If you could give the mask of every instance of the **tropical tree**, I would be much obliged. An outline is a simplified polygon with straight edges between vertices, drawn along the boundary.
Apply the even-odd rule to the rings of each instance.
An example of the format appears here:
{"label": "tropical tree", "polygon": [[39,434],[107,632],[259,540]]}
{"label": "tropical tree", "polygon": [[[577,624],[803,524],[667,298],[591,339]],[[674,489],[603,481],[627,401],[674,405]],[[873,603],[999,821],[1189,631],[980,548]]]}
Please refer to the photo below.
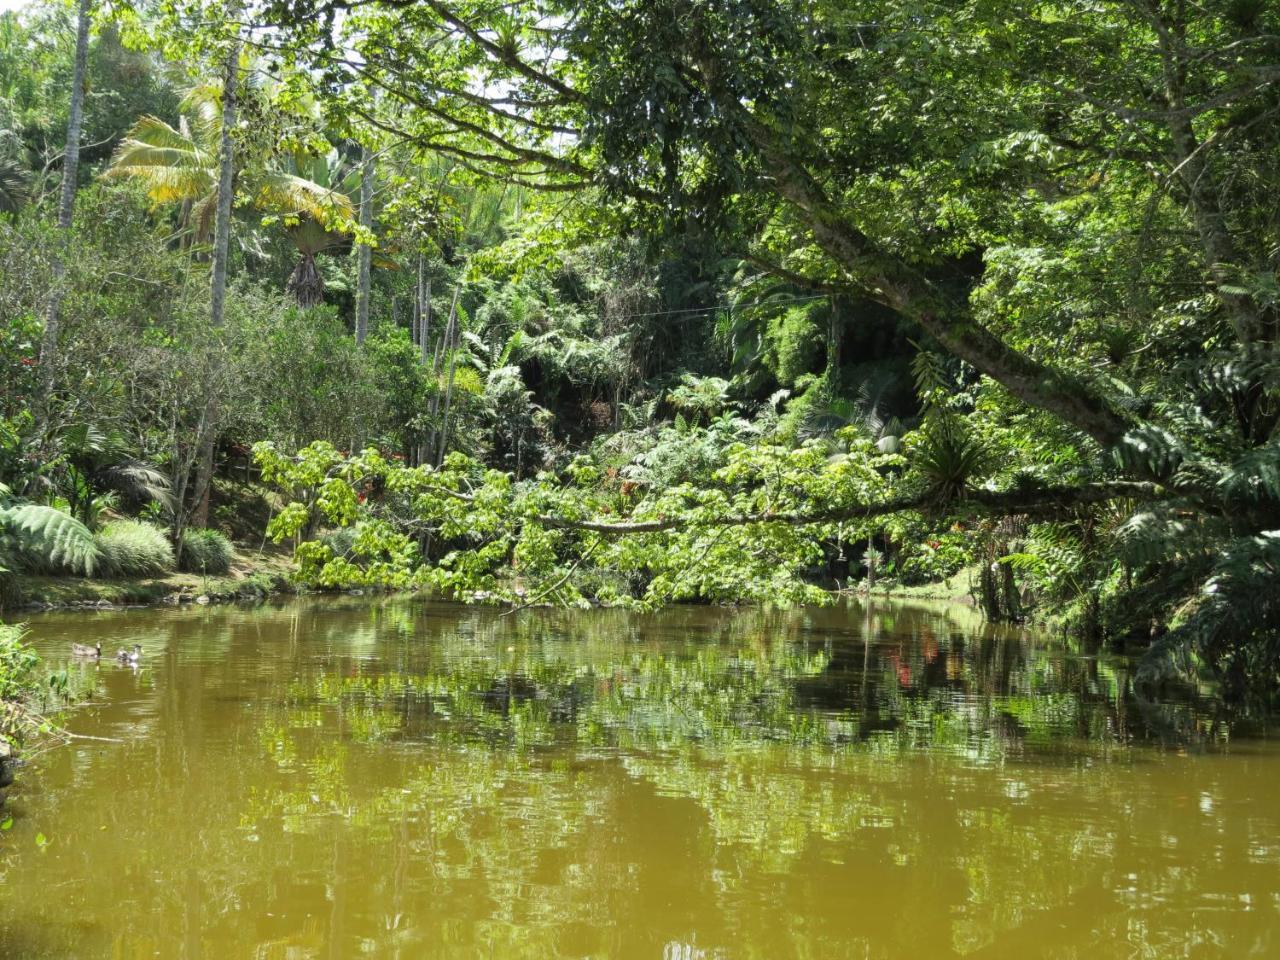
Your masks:
{"label": "tropical tree", "polygon": [[[133,179],[143,184],[151,201],[157,205],[178,204],[178,226],[186,243],[209,241],[214,231],[219,190],[219,155],[223,127],[218,88],[206,84],[193,87],[183,101],[183,112],[176,127],[155,116],[140,117],[121,142],[104,177]],[[243,157],[232,167],[233,186],[258,210],[281,220],[299,255],[287,287],[303,307],[323,302],[324,285],[314,258],[321,253],[347,246],[351,240],[335,226],[353,214],[353,205],[343,188],[341,159],[311,157],[300,151],[280,159]],[[311,177],[299,175],[298,170],[305,170]]]}
{"label": "tropical tree", "polygon": [[[1045,4],[981,0],[903,5],[885,0],[781,5],[765,0],[486,4],[369,2],[335,26],[299,0],[277,0],[267,8],[287,54],[303,59],[336,43],[357,49],[352,74],[384,88],[383,128],[498,182],[605,199],[619,229],[642,225],[651,235],[729,235],[783,280],[872,306],[964,365],[953,416],[930,415],[907,450],[919,463],[912,501],[955,513],[962,502],[1080,524],[1102,503],[1121,503],[1160,552],[1133,577],[1198,612],[1172,631],[1169,647],[1196,651],[1230,675],[1280,679],[1280,657],[1272,643],[1280,614],[1270,603],[1250,604],[1250,617],[1224,616],[1227,597],[1277,596],[1272,537],[1280,512],[1276,446],[1280,412],[1275,346],[1280,340],[1279,230],[1266,197],[1280,168],[1274,97],[1280,16],[1274,5],[1222,0],[1193,5],[1156,0]],[[1194,553],[1182,527],[1189,514],[1214,548]],[[1164,576],[1194,569],[1192,597]],[[812,253],[789,264],[775,255],[788,249]],[[827,515],[816,502],[792,519]]]}
{"label": "tropical tree", "polygon": [[15,158],[0,156],[0,213],[14,213],[26,202],[28,186],[28,174],[24,164]]}
{"label": "tropical tree", "polygon": [[[65,248],[72,226],[79,164],[89,40],[90,0],[79,0],[77,9],[75,53],[71,93],[57,222],[61,237],[60,243]],[[64,266],[62,257],[54,260],[53,281],[45,317],[45,326],[40,347],[41,389],[41,402],[46,414],[54,382],[59,330]]]}

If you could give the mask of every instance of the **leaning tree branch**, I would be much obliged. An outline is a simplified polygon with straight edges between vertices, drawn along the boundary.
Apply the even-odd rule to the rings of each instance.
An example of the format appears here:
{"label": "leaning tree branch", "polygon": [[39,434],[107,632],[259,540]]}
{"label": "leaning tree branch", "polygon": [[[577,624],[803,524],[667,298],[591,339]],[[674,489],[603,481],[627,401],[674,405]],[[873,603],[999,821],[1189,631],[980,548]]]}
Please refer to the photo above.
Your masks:
{"label": "leaning tree branch", "polygon": [[868,520],[904,512],[918,511],[955,514],[978,512],[1036,517],[1057,517],[1083,506],[1119,499],[1154,499],[1160,496],[1164,488],[1152,483],[1129,481],[1116,481],[1075,487],[1065,486],[997,491],[973,490],[956,500],[941,504],[934,495],[926,494],[874,503],[852,504],[825,510],[702,517],[671,517],[645,521],[613,522],[571,520],[539,515],[536,521],[551,528],[579,530],[608,535],[624,535],[661,532],[696,527],[731,527],[779,523],[792,526],[804,526],[854,520]]}
{"label": "leaning tree branch", "polygon": [[[717,528],[772,524],[804,526],[855,520],[870,520],[899,513],[916,511],[957,515],[971,512],[1025,516],[1035,519],[1049,519],[1063,516],[1083,506],[1124,499],[1151,500],[1177,495],[1159,484],[1137,481],[1110,481],[1084,485],[1020,488],[1006,491],[970,490],[958,499],[945,502],[928,493],[873,503],[855,503],[827,509],[774,513],[660,517],[652,520],[606,521],[572,519],[537,513],[528,519],[548,528],[581,531],[613,536],[666,532],[694,528]],[[431,491],[467,503],[475,502],[472,495],[454,489],[432,486]]]}
{"label": "leaning tree branch", "polygon": [[776,192],[800,211],[820,246],[853,276],[868,278],[862,283],[870,298],[919,323],[947,350],[1000,384],[1021,401],[1054,414],[1106,447],[1115,446],[1132,426],[1114,407],[1080,381],[1027,356],[972,320],[968,307],[946,296],[920,272],[884,251],[837,210],[819,182],[766,125],[742,109],[744,125],[772,171]]}

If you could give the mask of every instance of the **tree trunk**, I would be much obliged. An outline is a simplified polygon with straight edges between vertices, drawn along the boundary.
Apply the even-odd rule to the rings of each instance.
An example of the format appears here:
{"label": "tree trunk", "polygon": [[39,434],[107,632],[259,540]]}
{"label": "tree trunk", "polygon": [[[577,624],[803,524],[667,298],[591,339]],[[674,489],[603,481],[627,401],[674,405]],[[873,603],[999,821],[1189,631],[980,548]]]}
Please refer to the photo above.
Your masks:
{"label": "tree trunk", "polygon": [[301,253],[300,258],[286,284],[286,291],[294,297],[300,308],[307,309],[320,305],[324,302],[325,285],[314,254],[308,251]]}
{"label": "tree trunk", "polygon": [[456,319],[453,325],[455,332],[451,346],[446,381],[444,404],[442,416],[441,435],[437,456],[437,468],[441,465],[447,449],[452,395],[456,370],[457,353],[456,348],[458,340],[456,333]]}
{"label": "tree trunk", "polygon": [[[234,183],[234,153],[233,132],[236,122],[240,41],[238,34],[230,41],[224,64],[222,100],[222,122],[219,149],[219,173],[211,280],[211,298],[210,321],[214,329],[223,327],[225,314],[225,302]],[[214,447],[218,429],[219,410],[217,396],[211,395],[206,398],[205,434],[199,439],[201,444],[195,494],[199,501],[192,524],[198,528],[208,527],[209,498],[213,472]]]}
{"label": "tree trunk", "polygon": [[991,561],[984,550],[984,556],[980,567],[979,590],[979,604],[986,619],[990,622],[997,623],[1002,621],[1000,602],[995,573],[995,563]]}
{"label": "tree trunk", "polygon": [[421,302],[420,329],[419,343],[420,347],[420,363],[424,366],[428,364],[431,311],[431,285],[429,279],[423,279],[420,291]]}
{"label": "tree trunk", "polygon": [[839,314],[836,302],[836,297],[829,297],[830,314],[827,337],[827,386],[828,396],[833,398],[838,395],[840,383],[841,346]]}
{"label": "tree trunk", "polygon": [[[420,351],[420,364],[424,368],[428,365],[431,311],[431,289],[430,280],[426,278],[424,258],[419,254],[418,313],[418,340]],[[428,455],[424,436],[420,436],[416,454],[416,461],[418,465],[426,464]]]}
{"label": "tree trunk", "polygon": [[[441,363],[448,349],[453,336],[460,285],[455,290],[445,329],[437,341],[432,364],[432,376],[438,386],[438,380],[441,370]],[[439,463],[443,456],[443,445],[438,451],[436,446],[437,432],[434,425],[440,410],[440,394],[437,386],[437,391],[433,397],[430,411],[429,420],[433,425],[428,444],[429,452]]]}
{"label": "tree trunk", "polygon": [[1198,138],[1192,123],[1193,112],[1188,110],[1185,90],[1188,70],[1198,56],[1188,44],[1185,23],[1179,18],[1167,18],[1153,5],[1146,17],[1157,36],[1157,45],[1161,55],[1165,102],[1168,108],[1165,119],[1173,148],[1174,171],[1184,186],[1189,210],[1201,243],[1207,269],[1218,299],[1226,308],[1238,340],[1243,344],[1273,338],[1274,309],[1256,301],[1253,295],[1239,289],[1238,269],[1246,266],[1219,200],[1225,193],[1217,179],[1204,144]]}
{"label": "tree trunk", "polygon": [[240,41],[238,35],[231,42],[224,64],[221,129],[219,148],[219,173],[211,280],[211,325],[216,328],[224,324],[225,298],[234,184],[234,152],[233,131],[236,124]]}
{"label": "tree trunk", "polygon": [[55,382],[61,307],[65,269],[64,258],[72,229],[82,130],[90,19],[89,0],[79,0],[77,15],[77,35],[57,226],[60,232],[59,249],[53,261],[53,275],[39,357],[40,373],[40,434],[48,423],[51,400]]}
{"label": "tree trunk", "polygon": [[[362,344],[367,337],[369,324],[372,246],[365,242],[356,244],[357,262],[356,317],[355,337],[358,344]],[[359,209],[359,226],[366,231],[372,230],[374,162],[372,153],[368,147],[362,147],[361,179]]]}

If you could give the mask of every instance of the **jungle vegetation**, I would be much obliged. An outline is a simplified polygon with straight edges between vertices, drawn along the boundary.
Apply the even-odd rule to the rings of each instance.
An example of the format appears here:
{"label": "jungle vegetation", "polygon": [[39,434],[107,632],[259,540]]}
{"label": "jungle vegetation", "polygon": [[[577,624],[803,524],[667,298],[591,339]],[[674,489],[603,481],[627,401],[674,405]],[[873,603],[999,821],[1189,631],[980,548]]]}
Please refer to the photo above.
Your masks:
{"label": "jungle vegetation", "polygon": [[1280,253],[1280,9],[1262,0],[919,0],[589,0],[366,0],[80,0],[75,8],[39,2],[0,19],[0,567],[123,576],[231,554],[221,535],[271,537],[294,548],[301,583],[326,588],[422,586],[475,601],[650,606],[676,602],[824,602],[833,587],[929,581],[972,568],[976,598],[990,619],[1061,616],[1081,641],[1143,647],[1145,683],[1208,675],[1230,696],[1272,697],[1280,680]]}

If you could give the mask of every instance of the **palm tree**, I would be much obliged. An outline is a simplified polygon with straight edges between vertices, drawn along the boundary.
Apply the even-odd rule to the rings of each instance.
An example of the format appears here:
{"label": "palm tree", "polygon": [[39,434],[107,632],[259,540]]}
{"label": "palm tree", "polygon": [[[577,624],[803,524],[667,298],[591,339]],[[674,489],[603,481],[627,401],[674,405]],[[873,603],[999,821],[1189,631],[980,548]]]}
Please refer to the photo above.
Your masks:
{"label": "palm tree", "polygon": [[[180,204],[179,225],[187,241],[208,241],[214,224],[218,193],[219,155],[222,127],[218,88],[204,85],[193,88],[183,101],[183,113],[176,127],[154,116],[144,116],[136,122],[118,148],[104,177],[131,178],[143,183],[153,204]],[[329,226],[352,215],[355,209],[349,196],[323,176],[313,180],[278,167],[240,160],[235,171],[235,183],[259,210],[276,214],[293,221],[286,229],[300,257],[287,286],[302,306],[311,306],[323,301],[323,283],[315,263],[316,254],[345,244],[343,235]],[[316,169],[317,165],[295,159],[294,167]],[[320,167],[330,166],[325,157]]]}
{"label": "palm tree", "polygon": [[54,360],[57,353],[63,278],[65,267],[63,256],[72,227],[77,180],[85,94],[90,18],[90,0],[79,0],[77,8],[77,36],[70,103],[57,224],[61,235],[60,249],[53,262],[54,279],[48,304],[40,350],[41,412],[38,418],[42,434],[54,385]]}
{"label": "palm tree", "polygon": [[[323,303],[325,289],[324,279],[315,258],[322,253],[339,253],[348,251],[353,243],[350,235],[330,227],[313,217],[303,215],[286,227],[286,234],[297,250],[298,260],[287,282],[286,289],[302,307],[307,308]],[[363,165],[354,167],[347,163],[339,151],[335,150],[324,156],[296,154],[292,159],[293,172],[345,199],[363,189]]]}
{"label": "palm tree", "polygon": [[[371,284],[370,276],[372,247],[368,242],[361,242],[357,247],[356,341],[361,344],[366,338],[368,330]],[[373,154],[367,146],[363,146],[361,156],[361,173],[359,222],[361,229],[369,232],[372,228],[374,162]]]}
{"label": "palm tree", "polygon": [[0,157],[0,213],[14,213],[26,202],[28,188],[26,167],[19,161],[12,158]]}

